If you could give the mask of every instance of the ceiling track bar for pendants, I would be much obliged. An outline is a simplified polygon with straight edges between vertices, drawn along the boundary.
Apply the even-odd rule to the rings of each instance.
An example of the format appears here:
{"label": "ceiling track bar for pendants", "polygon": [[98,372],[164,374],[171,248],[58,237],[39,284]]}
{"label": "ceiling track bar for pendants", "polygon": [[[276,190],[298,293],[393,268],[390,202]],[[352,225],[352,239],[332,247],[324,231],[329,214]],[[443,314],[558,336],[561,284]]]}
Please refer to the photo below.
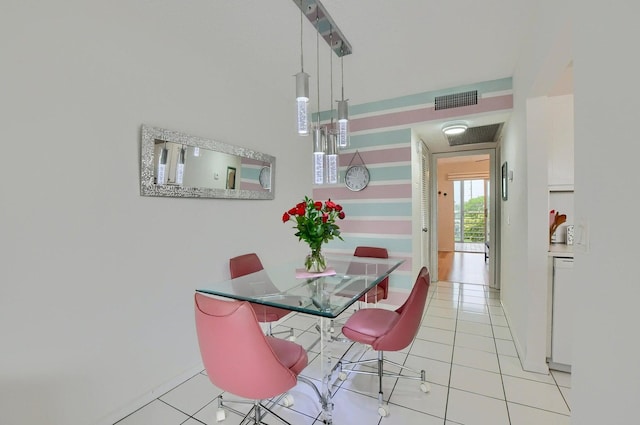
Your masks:
{"label": "ceiling track bar for pendants", "polygon": [[324,7],[319,0],[292,0],[298,8],[302,8],[302,12],[316,29],[316,30],[323,38],[338,57],[341,57],[352,53],[352,47]]}

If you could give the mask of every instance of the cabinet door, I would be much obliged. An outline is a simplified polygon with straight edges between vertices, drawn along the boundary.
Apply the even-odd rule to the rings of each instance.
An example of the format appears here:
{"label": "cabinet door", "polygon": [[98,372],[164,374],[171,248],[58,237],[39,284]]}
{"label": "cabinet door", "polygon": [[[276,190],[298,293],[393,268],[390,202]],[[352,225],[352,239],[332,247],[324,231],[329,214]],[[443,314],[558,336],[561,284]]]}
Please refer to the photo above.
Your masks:
{"label": "cabinet door", "polygon": [[572,324],[573,310],[572,306],[573,292],[573,259],[565,258],[555,258],[554,263],[553,294],[552,327],[552,334],[551,359],[553,363],[570,366],[572,353]]}
{"label": "cabinet door", "polygon": [[566,95],[564,96],[550,97],[548,101],[550,126],[548,153],[549,157],[548,164],[548,182],[549,186],[573,186],[574,182],[574,128],[573,95]]}

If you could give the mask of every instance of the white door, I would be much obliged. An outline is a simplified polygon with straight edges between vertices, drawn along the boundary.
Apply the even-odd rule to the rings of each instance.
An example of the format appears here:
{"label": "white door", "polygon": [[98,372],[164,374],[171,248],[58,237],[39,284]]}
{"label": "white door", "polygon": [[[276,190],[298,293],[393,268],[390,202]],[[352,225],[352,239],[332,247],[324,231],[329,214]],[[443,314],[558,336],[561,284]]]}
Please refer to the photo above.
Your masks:
{"label": "white door", "polygon": [[431,159],[430,153],[424,142],[420,141],[419,147],[420,151],[420,164],[421,186],[421,245],[421,254],[422,264],[429,268],[430,272],[433,273],[430,266],[431,262],[431,252],[430,209],[431,205],[430,200],[430,189],[431,179],[429,166]]}

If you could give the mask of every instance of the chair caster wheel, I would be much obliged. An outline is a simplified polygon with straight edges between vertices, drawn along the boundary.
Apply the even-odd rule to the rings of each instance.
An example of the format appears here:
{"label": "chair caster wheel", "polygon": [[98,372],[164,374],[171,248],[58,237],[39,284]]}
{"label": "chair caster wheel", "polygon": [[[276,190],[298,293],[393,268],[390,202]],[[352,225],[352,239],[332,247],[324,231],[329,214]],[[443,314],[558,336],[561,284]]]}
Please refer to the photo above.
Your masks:
{"label": "chair caster wheel", "polygon": [[289,407],[294,405],[294,397],[289,394],[287,394],[281,399],[280,404],[285,407]]}
{"label": "chair caster wheel", "polygon": [[347,378],[347,373],[345,372],[340,372],[338,376],[338,379],[342,381],[345,381]]}
{"label": "chair caster wheel", "polygon": [[420,385],[420,390],[425,393],[427,393],[430,391],[431,387],[429,383],[427,382],[422,382]]}
{"label": "chair caster wheel", "polygon": [[378,408],[378,412],[381,417],[387,417],[389,414],[389,410],[387,406],[381,406]]}
{"label": "chair caster wheel", "polygon": [[224,421],[226,418],[226,413],[224,409],[221,408],[216,411],[216,421],[219,422]]}

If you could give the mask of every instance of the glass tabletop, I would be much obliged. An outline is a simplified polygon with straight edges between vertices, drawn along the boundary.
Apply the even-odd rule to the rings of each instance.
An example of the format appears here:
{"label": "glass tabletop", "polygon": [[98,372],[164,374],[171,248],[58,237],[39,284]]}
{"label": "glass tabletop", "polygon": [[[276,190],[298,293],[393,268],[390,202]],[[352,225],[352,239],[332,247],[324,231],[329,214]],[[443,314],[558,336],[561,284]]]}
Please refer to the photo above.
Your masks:
{"label": "glass tabletop", "polygon": [[266,268],[258,272],[221,282],[204,285],[198,292],[261,304],[319,316],[335,318],[372,288],[380,282],[405,261],[400,259],[383,259],[335,254],[326,254],[327,271],[321,274],[312,274],[304,273],[301,259]]}

